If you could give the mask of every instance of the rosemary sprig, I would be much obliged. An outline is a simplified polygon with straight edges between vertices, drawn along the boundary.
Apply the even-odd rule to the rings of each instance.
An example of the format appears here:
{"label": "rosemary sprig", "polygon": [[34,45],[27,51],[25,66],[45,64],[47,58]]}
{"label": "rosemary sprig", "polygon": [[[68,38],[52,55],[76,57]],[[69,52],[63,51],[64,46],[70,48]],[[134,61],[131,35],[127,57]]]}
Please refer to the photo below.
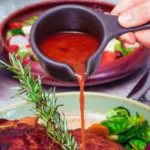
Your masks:
{"label": "rosemary sprig", "polygon": [[10,65],[1,60],[0,61],[0,67],[4,67],[8,70],[9,70],[15,74],[14,78],[18,79],[20,81],[21,85],[22,86],[18,87],[17,86],[18,92],[14,97],[19,96],[23,99],[30,103],[34,104],[34,106],[32,109],[33,113],[42,120],[43,124],[46,128],[48,136],[56,143],[60,145],[61,149],[66,150],[75,150],[79,149],[78,145],[73,137],[68,131],[67,123],[64,116],[63,118],[59,112],[58,111],[58,107],[61,105],[57,105],[57,99],[55,95],[55,89],[51,90],[46,94],[41,84],[41,80],[39,76],[37,80],[35,80],[31,74],[31,69],[30,65],[23,67],[20,60],[17,59],[13,54],[9,54]]}

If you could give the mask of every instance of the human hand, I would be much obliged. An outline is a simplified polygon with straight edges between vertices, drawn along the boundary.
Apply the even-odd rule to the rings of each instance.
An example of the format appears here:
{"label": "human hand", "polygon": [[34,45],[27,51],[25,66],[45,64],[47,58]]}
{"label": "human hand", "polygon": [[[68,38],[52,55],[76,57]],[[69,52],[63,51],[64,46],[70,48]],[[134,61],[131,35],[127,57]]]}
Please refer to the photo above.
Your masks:
{"label": "human hand", "polygon": [[[138,26],[146,23],[150,21],[150,0],[121,0],[121,2],[115,7],[111,13],[113,15],[117,15],[119,16],[118,20],[121,26],[126,27],[124,28],[129,28]],[[119,37],[122,41],[130,44],[134,44],[137,41],[145,46],[150,48],[150,29],[145,30],[132,33],[125,34]]]}

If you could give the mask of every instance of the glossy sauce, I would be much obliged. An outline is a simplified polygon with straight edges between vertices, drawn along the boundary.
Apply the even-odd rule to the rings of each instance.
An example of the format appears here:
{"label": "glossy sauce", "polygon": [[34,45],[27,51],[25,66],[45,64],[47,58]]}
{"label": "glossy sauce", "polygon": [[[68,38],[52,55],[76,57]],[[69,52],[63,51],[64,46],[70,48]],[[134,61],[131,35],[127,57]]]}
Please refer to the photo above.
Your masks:
{"label": "glossy sauce", "polygon": [[82,138],[82,150],[85,150],[85,132],[84,113],[84,107],[85,103],[84,94],[84,85],[86,77],[86,62],[91,55],[96,51],[99,46],[99,44],[98,40],[94,37],[90,35],[85,33],[75,32],[62,32],[53,35],[43,40],[40,44],[40,48],[42,53],[51,59],[56,61],[64,63],[70,65],[73,69],[80,86],[80,104],[81,118]]}

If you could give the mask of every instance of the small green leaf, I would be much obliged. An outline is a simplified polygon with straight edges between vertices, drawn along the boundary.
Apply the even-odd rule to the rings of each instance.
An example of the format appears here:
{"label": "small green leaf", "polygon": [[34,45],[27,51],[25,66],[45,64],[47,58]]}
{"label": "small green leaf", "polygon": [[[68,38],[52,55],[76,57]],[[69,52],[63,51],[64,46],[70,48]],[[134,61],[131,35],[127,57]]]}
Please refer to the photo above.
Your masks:
{"label": "small green leaf", "polygon": [[129,143],[133,149],[134,148],[136,150],[145,150],[145,149],[147,145],[148,144],[140,140],[136,139],[131,139],[129,142]]}
{"label": "small green leaf", "polygon": [[57,99],[55,95],[55,88],[48,93],[48,96],[45,92],[42,86],[40,75],[36,80],[32,77],[31,73],[31,69],[30,65],[23,67],[21,61],[16,58],[14,54],[9,54],[9,57],[11,65],[7,64],[2,61],[0,61],[0,65],[11,71],[15,74],[15,78],[19,80],[21,84],[19,88],[13,88],[18,90],[18,93],[14,96],[12,98],[17,96],[20,97],[28,102],[33,104],[34,106],[32,109],[32,111],[35,115],[41,119],[44,125],[47,129],[47,135],[55,142],[65,149],[70,150],[72,150],[72,146],[76,150],[78,149],[77,144],[75,141],[74,137],[70,134],[68,132],[67,127],[67,123],[64,117],[63,119],[62,117],[58,111],[58,107],[62,105],[57,105]]}

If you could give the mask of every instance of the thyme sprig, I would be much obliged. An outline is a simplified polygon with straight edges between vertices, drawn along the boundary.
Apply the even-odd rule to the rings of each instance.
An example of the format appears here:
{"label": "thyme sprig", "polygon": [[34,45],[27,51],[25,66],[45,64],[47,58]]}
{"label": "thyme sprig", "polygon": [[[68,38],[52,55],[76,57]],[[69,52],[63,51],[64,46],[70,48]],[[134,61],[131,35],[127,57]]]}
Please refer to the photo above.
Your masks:
{"label": "thyme sprig", "polygon": [[17,93],[14,97],[18,97],[18,96],[30,103],[34,104],[34,106],[32,110],[35,115],[42,120],[43,124],[46,128],[47,133],[50,138],[56,143],[60,145],[61,149],[66,150],[75,150],[79,149],[78,145],[74,138],[68,131],[67,122],[65,118],[66,117],[62,117],[58,110],[58,109],[60,105],[57,105],[57,99],[55,95],[55,89],[54,89],[49,90],[48,94],[46,94],[41,84],[41,79],[38,75],[38,78],[36,79],[35,80],[31,74],[31,67],[29,64],[24,67],[22,65],[21,61],[14,56],[14,54],[9,54],[10,65],[1,60],[0,61],[0,67],[4,67],[14,73],[15,73],[14,78],[18,79],[20,81],[21,85],[22,86],[15,88],[19,91]]}

